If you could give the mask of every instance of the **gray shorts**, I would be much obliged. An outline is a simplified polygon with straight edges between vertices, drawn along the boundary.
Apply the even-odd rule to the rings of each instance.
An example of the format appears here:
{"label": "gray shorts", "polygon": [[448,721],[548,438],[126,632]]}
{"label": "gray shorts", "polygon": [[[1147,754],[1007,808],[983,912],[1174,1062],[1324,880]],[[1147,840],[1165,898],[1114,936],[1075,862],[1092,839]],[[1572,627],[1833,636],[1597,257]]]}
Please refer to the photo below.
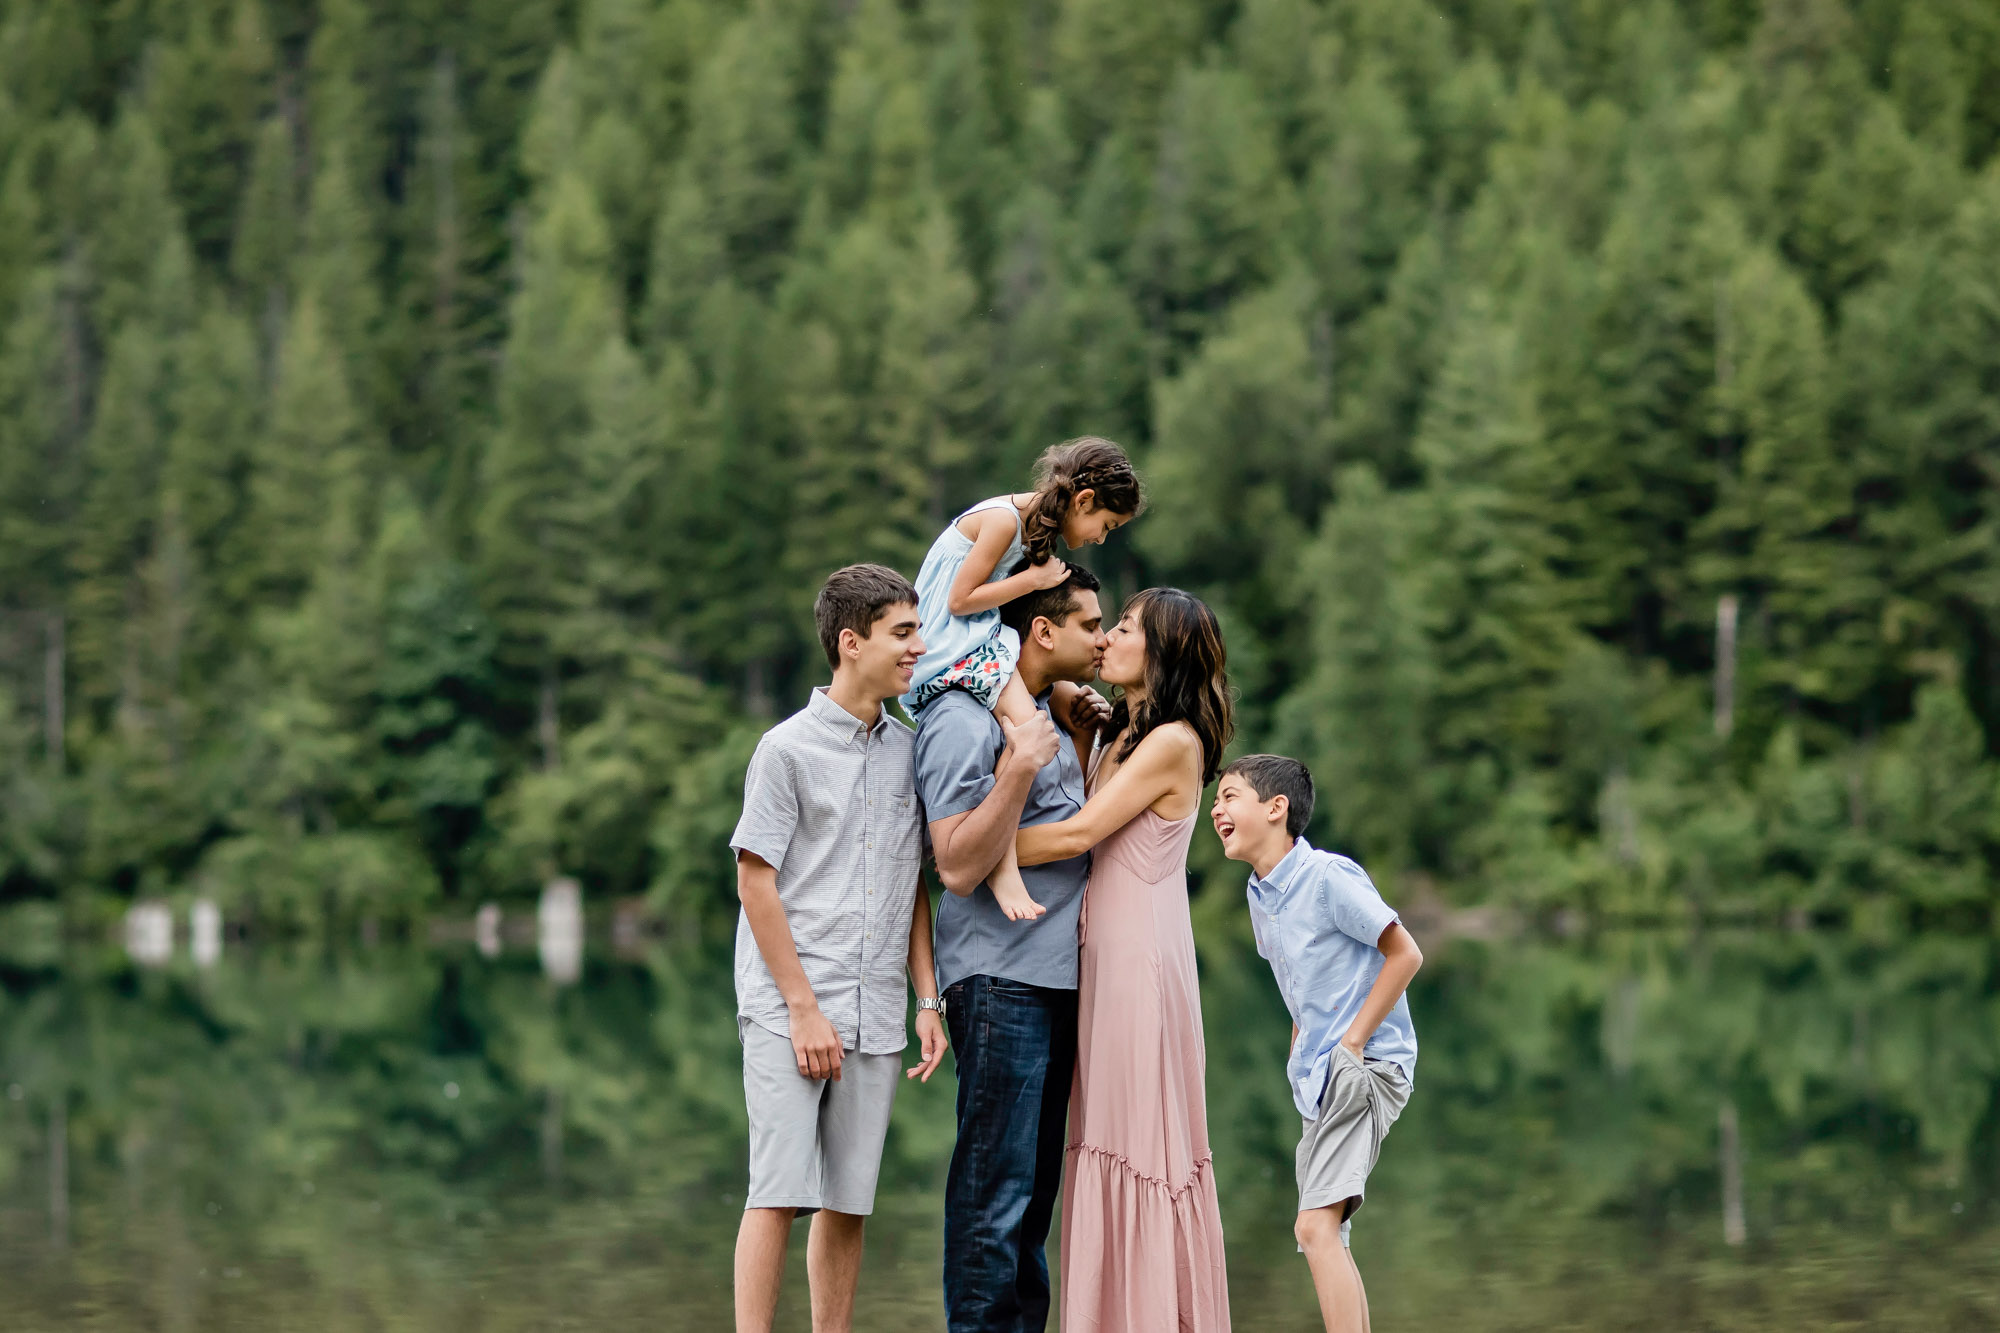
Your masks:
{"label": "gray shorts", "polygon": [[1318,1119],[1306,1121],[1294,1158],[1300,1211],[1336,1205],[1351,1198],[1353,1203],[1341,1225],[1342,1244],[1348,1244],[1351,1219],[1363,1202],[1367,1178],[1375,1165],[1386,1133],[1406,1105],[1412,1088],[1402,1069],[1390,1061],[1357,1059],[1345,1046],[1335,1046]]}
{"label": "gray shorts", "polygon": [[843,1053],[840,1080],[813,1080],[800,1075],[791,1040],[739,1017],[739,1035],[743,1048],[745,1098],[749,1122],[749,1184],[745,1208],[794,1208],[806,1213],[820,1209],[865,1216],[872,1213],[882,1149],[901,1070],[901,1054]]}

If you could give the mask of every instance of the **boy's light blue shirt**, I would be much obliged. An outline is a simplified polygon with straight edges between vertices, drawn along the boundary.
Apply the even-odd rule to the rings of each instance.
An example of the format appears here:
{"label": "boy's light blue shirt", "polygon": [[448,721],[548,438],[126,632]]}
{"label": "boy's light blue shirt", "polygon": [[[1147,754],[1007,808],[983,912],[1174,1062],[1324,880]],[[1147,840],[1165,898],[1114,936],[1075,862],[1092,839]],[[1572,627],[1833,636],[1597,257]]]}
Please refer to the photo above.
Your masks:
{"label": "boy's light blue shirt", "polygon": [[[1267,877],[1250,876],[1247,889],[1250,916],[1259,954],[1270,961],[1283,998],[1300,1032],[1286,1069],[1297,1109],[1308,1120],[1318,1116],[1334,1050],[1369,994],[1385,960],[1377,944],[1387,926],[1400,918],[1383,899],[1364,870],[1351,859],[1313,847],[1301,837]],[[1365,1047],[1365,1057],[1395,1063],[1413,1083],[1417,1044],[1406,996],[1401,996]]]}

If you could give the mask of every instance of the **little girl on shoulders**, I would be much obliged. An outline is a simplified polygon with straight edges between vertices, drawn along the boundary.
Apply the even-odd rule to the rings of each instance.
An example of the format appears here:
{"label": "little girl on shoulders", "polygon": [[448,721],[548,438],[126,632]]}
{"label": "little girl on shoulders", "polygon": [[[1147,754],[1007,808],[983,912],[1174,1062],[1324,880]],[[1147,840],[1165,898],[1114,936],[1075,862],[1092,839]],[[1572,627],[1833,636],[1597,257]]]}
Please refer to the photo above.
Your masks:
{"label": "little girl on shoulders", "polygon": [[[1037,706],[1015,673],[1020,647],[1017,633],[1001,623],[998,607],[1018,597],[1062,583],[1069,569],[1054,553],[1059,536],[1069,550],[1099,543],[1143,510],[1142,485],[1123,450],[1111,441],[1088,435],[1047,449],[1038,461],[1032,491],[989,498],[965,511],[939,535],[925,558],[916,584],[925,650],[903,702],[913,715],[950,688],[968,691],[1010,728],[1028,720]],[[1029,921],[1045,910],[1028,896],[1010,846],[987,882],[1008,918]],[[1067,700],[1054,700],[1059,715],[1064,715]]]}

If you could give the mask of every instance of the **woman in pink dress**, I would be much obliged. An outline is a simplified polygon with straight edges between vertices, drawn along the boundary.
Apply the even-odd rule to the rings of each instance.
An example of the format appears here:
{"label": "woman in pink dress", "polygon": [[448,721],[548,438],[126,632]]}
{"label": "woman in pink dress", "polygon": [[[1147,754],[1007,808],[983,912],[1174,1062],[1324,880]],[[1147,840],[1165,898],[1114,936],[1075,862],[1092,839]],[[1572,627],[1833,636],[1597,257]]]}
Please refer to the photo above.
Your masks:
{"label": "woman in pink dress", "polygon": [[1203,789],[1214,778],[1232,727],[1222,639],[1215,618],[1203,602],[1178,589],[1150,589],[1132,598],[1110,635],[1099,676],[1122,690],[1091,761],[1089,800],[1070,820],[1023,828],[1016,843],[1021,865],[1037,864],[1094,850],[1080,933],[1078,1045],[1064,1183],[1060,1270],[1062,1326],[1066,1333],[1214,1333],[1230,1328],[1223,1240],[1205,1113],[1205,1050],[1185,875],[1187,852]]}

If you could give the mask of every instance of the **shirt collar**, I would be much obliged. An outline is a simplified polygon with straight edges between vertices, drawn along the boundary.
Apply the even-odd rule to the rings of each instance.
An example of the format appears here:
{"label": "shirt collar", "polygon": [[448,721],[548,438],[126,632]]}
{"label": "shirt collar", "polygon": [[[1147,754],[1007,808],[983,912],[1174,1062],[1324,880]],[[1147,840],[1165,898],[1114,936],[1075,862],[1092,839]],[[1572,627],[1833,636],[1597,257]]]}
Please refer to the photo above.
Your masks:
{"label": "shirt collar", "polygon": [[1285,890],[1305,863],[1312,849],[1309,843],[1301,836],[1296,838],[1292,847],[1266,877],[1259,877],[1253,872],[1249,880],[1249,888],[1260,895],[1267,894],[1280,894]]}
{"label": "shirt collar", "polygon": [[831,698],[829,687],[822,686],[813,688],[806,710],[830,730],[844,744],[850,744],[868,735],[879,735],[890,721],[886,706],[878,706],[878,714],[875,724],[871,727],[863,723]]}

